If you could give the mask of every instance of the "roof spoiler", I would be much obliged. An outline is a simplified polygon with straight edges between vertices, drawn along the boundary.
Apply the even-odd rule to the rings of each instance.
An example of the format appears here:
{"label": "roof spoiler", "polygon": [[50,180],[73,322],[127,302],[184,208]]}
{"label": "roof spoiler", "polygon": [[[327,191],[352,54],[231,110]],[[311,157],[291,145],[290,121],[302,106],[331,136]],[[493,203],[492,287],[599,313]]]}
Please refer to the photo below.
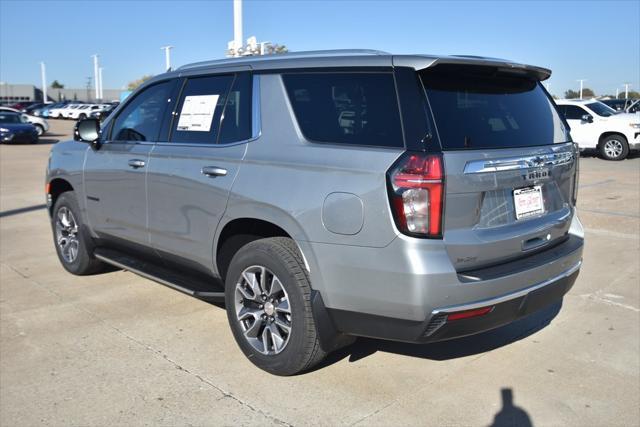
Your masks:
{"label": "roof spoiler", "polygon": [[406,66],[414,68],[417,70],[422,70],[442,64],[486,66],[491,67],[496,67],[515,74],[520,74],[536,79],[534,80],[543,81],[547,79],[551,76],[551,70],[545,68],[512,62],[507,60],[492,58],[469,56],[449,56],[437,58],[417,55],[415,56],[393,56],[393,66]]}

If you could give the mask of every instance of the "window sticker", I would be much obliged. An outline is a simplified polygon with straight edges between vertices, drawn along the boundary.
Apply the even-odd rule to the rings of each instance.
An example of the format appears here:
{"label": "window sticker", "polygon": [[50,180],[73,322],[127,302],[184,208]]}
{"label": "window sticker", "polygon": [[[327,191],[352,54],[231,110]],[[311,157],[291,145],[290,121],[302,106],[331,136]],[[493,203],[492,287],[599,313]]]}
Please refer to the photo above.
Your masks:
{"label": "window sticker", "polygon": [[197,96],[186,96],[181,111],[177,127],[177,131],[195,131],[210,132],[212,122],[219,95],[199,95]]}

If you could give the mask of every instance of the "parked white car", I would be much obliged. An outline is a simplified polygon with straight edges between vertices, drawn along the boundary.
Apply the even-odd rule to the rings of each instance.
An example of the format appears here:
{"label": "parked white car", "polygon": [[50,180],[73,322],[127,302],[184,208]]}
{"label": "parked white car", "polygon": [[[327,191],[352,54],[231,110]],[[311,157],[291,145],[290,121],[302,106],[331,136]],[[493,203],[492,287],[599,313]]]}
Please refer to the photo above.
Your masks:
{"label": "parked white car", "polygon": [[608,160],[621,160],[627,157],[630,151],[640,149],[640,116],[635,114],[619,113],[601,102],[594,100],[556,100],[559,109],[566,119],[571,129],[572,139],[577,143],[581,150],[588,149],[597,149],[602,157]]}
{"label": "parked white car", "polygon": [[66,118],[66,116],[71,109],[75,109],[85,104],[67,104],[67,105],[57,108],[51,109],[49,112],[49,118],[57,119],[61,119]]}
{"label": "parked white car", "polygon": [[74,119],[78,120],[90,117],[91,113],[101,111],[106,109],[107,105],[101,104],[85,104],[76,108],[68,110],[64,117],[70,119]]}
{"label": "parked white car", "polygon": [[38,136],[42,135],[49,130],[49,124],[45,119],[24,113],[16,109],[8,107],[0,107],[0,111],[10,112],[14,112],[20,114],[26,122],[30,123],[35,126],[38,132]]}

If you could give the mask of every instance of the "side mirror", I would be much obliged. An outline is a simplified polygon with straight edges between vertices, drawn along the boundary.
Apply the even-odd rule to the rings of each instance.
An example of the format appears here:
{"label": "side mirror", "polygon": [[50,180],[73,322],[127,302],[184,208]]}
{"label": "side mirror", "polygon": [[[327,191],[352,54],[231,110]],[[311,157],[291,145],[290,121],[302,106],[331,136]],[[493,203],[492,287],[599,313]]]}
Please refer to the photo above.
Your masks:
{"label": "side mirror", "polygon": [[582,116],[581,119],[584,122],[593,123],[593,116],[589,115],[590,114],[586,114]]}
{"label": "side mirror", "polygon": [[29,123],[28,116],[29,115],[22,113],[24,114],[20,114],[20,119],[22,123]]}
{"label": "side mirror", "polygon": [[93,118],[87,118],[78,121],[74,128],[74,140],[89,143],[95,148],[99,148],[100,144],[99,140],[100,136],[100,123],[97,119]]}

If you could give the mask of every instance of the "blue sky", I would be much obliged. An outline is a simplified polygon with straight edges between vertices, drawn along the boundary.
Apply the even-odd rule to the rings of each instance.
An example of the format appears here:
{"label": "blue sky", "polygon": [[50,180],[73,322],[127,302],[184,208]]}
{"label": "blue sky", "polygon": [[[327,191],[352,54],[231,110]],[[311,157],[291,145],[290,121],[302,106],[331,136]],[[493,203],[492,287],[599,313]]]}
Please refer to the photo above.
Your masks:
{"label": "blue sky", "polygon": [[[585,86],[593,88],[597,94],[612,93],[624,82],[631,82],[633,89],[640,90],[640,1],[446,1],[272,1],[244,0],[244,36],[256,35],[259,41],[270,41],[287,45],[292,51],[341,48],[371,48],[401,53],[471,54],[501,57],[551,68],[554,74],[549,82],[551,91],[556,94],[579,86],[575,79],[586,78]],[[173,45],[172,62],[174,66],[202,60],[223,57],[228,41],[233,38],[232,15],[232,0],[206,1],[81,1],[34,1],[0,0],[0,81],[11,83],[30,83],[40,86],[39,61],[47,63],[47,82],[57,79],[68,87],[84,87],[88,76],[93,76],[92,54],[100,53],[105,88],[121,88],[129,82],[145,74],[160,74],[164,67],[164,55],[160,47],[167,44]]]}

